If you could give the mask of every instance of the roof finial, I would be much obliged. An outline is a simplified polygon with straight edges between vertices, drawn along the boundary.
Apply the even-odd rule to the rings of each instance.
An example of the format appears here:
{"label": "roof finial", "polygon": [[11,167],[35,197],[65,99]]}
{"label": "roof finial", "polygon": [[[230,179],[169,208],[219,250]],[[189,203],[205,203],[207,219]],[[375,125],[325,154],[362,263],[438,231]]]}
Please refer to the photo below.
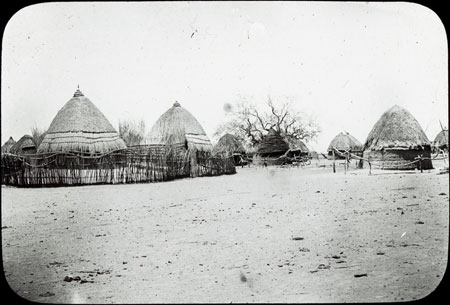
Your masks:
{"label": "roof finial", "polygon": [[84,96],[83,94],[79,89],[79,83],[77,86],[77,90],[75,92],[73,97],[77,97]]}
{"label": "roof finial", "polygon": [[175,101],[174,105],[173,103],[173,107],[181,107],[180,103],[178,101]]}

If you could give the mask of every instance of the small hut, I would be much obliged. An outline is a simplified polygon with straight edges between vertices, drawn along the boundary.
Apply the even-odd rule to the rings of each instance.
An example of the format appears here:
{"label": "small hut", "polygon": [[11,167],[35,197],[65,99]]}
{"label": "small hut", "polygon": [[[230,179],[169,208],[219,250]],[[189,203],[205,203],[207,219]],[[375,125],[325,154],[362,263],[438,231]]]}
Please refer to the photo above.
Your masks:
{"label": "small hut", "polygon": [[[347,151],[351,152],[353,154],[357,155],[362,156],[363,150],[363,146],[357,139],[347,132],[341,132],[334,137],[329,146],[327,150],[329,158],[332,158],[333,154],[333,148],[334,148],[343,154]],[[345,159],[345,155],[342,155],[334,151],[334,155],[336,159]]]}
{"label": "small hut", "polygon": [[38,153],[70,152],[85,155],[102,154],[121,149],[125,149],[126,146],[123,140],[100,110],[78,89],[77,89],[73,96],[58,112],[52,122],[45,136],[38,149]]}
{"label": "small hut", "polygon": [[19,139],[10,149],[10,153],[17,155],[21,155],[34,154],[36,153],[36,146],[32,136],[28,135],[25,135]]}
{"label": "small hut", "polygon": [[[416,119],[405,109],[397,105],[395,105],[383,113],[381,117],[375,124],[368,136],[364,145],[364,158],[381,162],[382,169],[413,169],[417,168],[428,169],[432,169],[431,154],[431,147],[430,142]],[[415,162],[420,155],[426,159],[421,162]]]}
{"label": "small hut", "polygon": [[9,140],[4,143],[2,147],[1,145],[1,151],[2,155],[4,153],[10,153],[11,149],[16,142],[11,136],[9,139]]}
{"label": "small hut", "polygon": [[304,142],[300,140],[295,139],[289,143],[289,149],[286,153],[287,156],[290,157],[299,157],[308,156],[310,151]]}
{"label": "small hut", "polygon": [[268,133],[261,141],[257,147],[255,159],[255,163],[259,164],[265,161],[269,165],[275,165],[282,164],[285,160],[281,158],[289,149],[289,145],[280,134],[273,129],[271,129]]}
{"label": "small hut", "polygon": [[212,145],[204,130],[195,117],[177,102],[175,102],[172,107],[162,114],[160,118],[155,123],[151,129],[148,137],[150,146],[155,145],[163,145],[172,147],[178,150],[191,150],[212,152]]}
{"label": "small hut", "polygon": [[441,149],[445,151],[448,151],[449,147],[448,142],[449,144],[449,139],[448,130],[446,129],[442,129],[437,135],[433,143],[434,148]]}
{"label": "small hut", "polygon": [[225,157],[229,157],[233,156],[234,161],[236,166],[241,163],[242,156],[246,154],[244,147],[236,136],[229,134],[225,134],[220,138],[218,142],[214,147],[212,151],[214,155],[224,156]]}

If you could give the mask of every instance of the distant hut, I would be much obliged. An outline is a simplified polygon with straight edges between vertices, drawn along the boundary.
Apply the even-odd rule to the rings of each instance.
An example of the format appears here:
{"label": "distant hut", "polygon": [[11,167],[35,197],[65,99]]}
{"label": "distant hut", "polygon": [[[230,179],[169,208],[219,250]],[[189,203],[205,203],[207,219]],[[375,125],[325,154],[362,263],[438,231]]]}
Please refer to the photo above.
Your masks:
{"label": "distant hut", "polygon": [[433,145],[436,148],[441,149],[447,151],[448,151],[449,147],[449,137],[448,130],[446,129],[444,129],[440,131],[435,138]]}
{"label": "distant hut", "polygon": [[310,151],[304,142],[300,140],[295,139],[289,142],[289,148],[285,155],[291,158],[295,157],[299,157],[308,156],[310,152]]}
{"label": "distant hut", "polygon": [[77,89],[73,96],[58,112],[50,125],[46,134],[38,149],[38,153],[72,152],[85,155],[102,154],[121,149],[125,149],[126,145],[120,136],[100,110],[78,89]]}
{"label": "distant hut", "polygon": [[[356,155],[362,156],[363,152],[363,146],[357,139],[347,132],[341,132],[331,141],[327,150],[329,158],[332,158],[333,154],[333,147],[341,153],[345,153],[346,150]],[[345,159],[345,156],[340,154],[335,151],[334,154],[336,159]]]}
{"label": "distant hut", "polygon": [[32,136],[28,135],[25,135],[19,139],[10,149],[10,153],[17,155],[21,155],[34,154],[36,153],[36,146]]}
{"label": "distant hut", "polygon": [[[431,158],[431,147],[430,142],[416,119],[405,109],[397,105],[395,105],[383,113],[381,117],[375,124],[368,136],[364,146],[364,158],[369,158],[375,161],[381,161],[383,169],[413,169],[419,167],[419,162],[413,163],[420,154],[426,158]],[[432,169],[432,164],[431,159],[421,161],[422,169]]]}
{"label": "distant hut", "polygon": [[234,161],[236,165],[240,164],[242,156],[245,154],[245,150],[243,146],[237,137],[233,135],[229,134],[225,134],[220,138],[218,142],[213,148],[213,154],[222,156],[229,157],[233,156]]}
{"label": "distant hut", "polygon": [[273,129],[271,129],[266,136],[263,137],[263,138],[257,147],[256,154],[254,159],[255,163],[262,163],[266,161],[268,165],[276,165],[281,164],[285,161],[279,157],[283,156],[289,149],[289,145],[280,134]]}
{"label": "distant hut", "polygon": [[185,151],[190,150],[211,152],[213,147],[203,128],[194,116],[184,108],[177,102],[175,102],[172,107],[162,114],[160,118],[155,123],[151,129],[149,135],[149,145],[160,145],[169,146],[177,150]]}
{"label": "distant hut", "polygon": [[1,147],[1,153],[10,153],[11,149],[16,142],[11,136]]}

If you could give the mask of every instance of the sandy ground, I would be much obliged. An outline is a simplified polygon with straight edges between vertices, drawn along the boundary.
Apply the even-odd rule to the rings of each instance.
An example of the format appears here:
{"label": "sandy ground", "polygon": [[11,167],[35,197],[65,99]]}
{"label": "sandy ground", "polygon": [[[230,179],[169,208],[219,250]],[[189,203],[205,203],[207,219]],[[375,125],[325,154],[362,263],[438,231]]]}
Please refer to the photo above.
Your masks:
{"label": "sandy ground", "polygon": [[[193,302],[381,302],[419,299],[431,293],[441,281],[447,264],[449,212],[449,176],[436,170],[400,172],[375,170],[368,176],[368,170],[352,170],[345,175],[341,167],[334,175],[330,167],[320,168],[313,164],[305,168],[238,168],[237,175],[188,179],[162,183],[29,189],[2,187],[2,226],[3,264],[8,285],[19,295],[28,300],[53,303],[130,303]],[[80,280],[64,281],[65,276],[80,276]]]}

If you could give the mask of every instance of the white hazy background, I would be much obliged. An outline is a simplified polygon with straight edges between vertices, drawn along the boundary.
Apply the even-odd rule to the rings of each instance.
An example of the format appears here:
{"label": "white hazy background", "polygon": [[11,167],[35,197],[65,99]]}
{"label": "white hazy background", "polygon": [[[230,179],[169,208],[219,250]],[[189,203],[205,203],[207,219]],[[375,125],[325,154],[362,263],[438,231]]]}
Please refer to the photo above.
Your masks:
{"label": "white hazy background", "polygon": [[297,109],[314,118],[323,130],[316,141],[308,142],[309,147],[323,153],[332,139],[340,131],[348,131],[363,143],[374,124],[385,110],[396,104],[407,108],[419,122],[431,141],[441,129],[439,119],[446,128],[448,123],[447,48],[445,29],[437,15],[426,7],[411,3],[293,2],[229,2],[69,3],[43,3],[23,8],[11,18],[5,29],[2,43],[1,138],[3,144],[11,135],[16,141],[34,126],[47,129],[55,115],[72,96],[77,87],[98,107],[117,129],[119,120],[145,120],[148,132],[153,124],[176,100],[196,117],[211,138],[218,125],[226,119],[223,105],[244,99],[262,105],[269,95],[276,101],[292,101]]}

